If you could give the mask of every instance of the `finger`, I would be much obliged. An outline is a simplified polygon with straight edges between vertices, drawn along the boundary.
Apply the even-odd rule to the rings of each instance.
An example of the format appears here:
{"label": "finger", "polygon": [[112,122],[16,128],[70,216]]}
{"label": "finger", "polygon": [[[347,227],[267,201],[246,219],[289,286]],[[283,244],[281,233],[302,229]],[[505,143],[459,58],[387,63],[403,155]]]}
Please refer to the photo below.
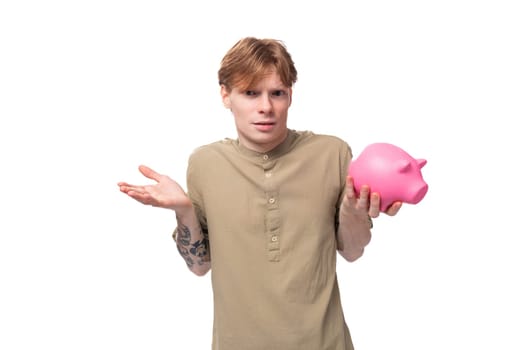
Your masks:
{"label": "finger", "polygon": [[359,197],[357,203],[357,208],[366,210],[369,206],[369,202],[370,190],[369,186],[365,185],[363,185],[360,190]]}
{"label": "finger", "polygon": [[348,198],[354,198],[356,197],[356,193],[354,185],[353,179],[351,176],[347,176],[346,180],[346,184],[347,190],[346,190]]}
{"label": "finger", "polygon": [[377,192],[373,192],[370,196],[369,216],[373,218],[379,217],[380,213],[380,196]]}
{"label": "finger", "polygon": [[118,183],[119,189],[120,191],[126,193],[130,190],[131,187],[132,186],[126,183],[120,182]]}
{"label": "finger", "polygon": [[134,189],[127,192],[127,194],[132,198],[143,204],[148,205],[152,205],[153,201],[153,200],[149,193],[145,192],[141,192],[137,189]]}
{"label": "finger", "polygon": [[397,201],[399,202],[395,202],[390,206],[387,209],[385,213],[390,216],[392,216],[396,215],[399,211],[402,205],[402,202],[401,202]]}
{"label": "finger", "polygon": [[127,188],[131,189],[132,188],[137,188],[142,187],[144,186],[135,185],[124,182],[120,182],[116,184],[121,188]]}
{"label": "finger", "polygon": [[126,183],[123,183],[119,184],[120,191],[126,193],[132,192],[139,193],[144,193],[145,191],[143,186],[139,186],[131,185]]}
{"label": "finger", "polygon": [[158,182],[160,181],[161,175],[152,169],[144,165],[140,165],[139,167],[139,171],[146,177],[150,179],[154,180]]}

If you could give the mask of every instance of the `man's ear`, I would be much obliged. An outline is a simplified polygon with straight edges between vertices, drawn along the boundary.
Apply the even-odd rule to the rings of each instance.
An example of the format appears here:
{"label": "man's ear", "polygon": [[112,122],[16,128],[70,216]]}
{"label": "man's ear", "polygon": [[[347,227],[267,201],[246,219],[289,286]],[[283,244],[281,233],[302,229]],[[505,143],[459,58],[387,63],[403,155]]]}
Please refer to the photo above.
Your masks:
{"label": "man's ear", "polygon": [[293,89],[291,88],[290,87],[289,94],[290,99],[289,102],[289,107],[291,106],[292,102]]}
{"label": "man's ear", "polygon": [[220,92],[223,104],[225,108],[230,109],[231,109],[231,104],[230,93],[226,87],[225,85],[221,85],[220,88]]}

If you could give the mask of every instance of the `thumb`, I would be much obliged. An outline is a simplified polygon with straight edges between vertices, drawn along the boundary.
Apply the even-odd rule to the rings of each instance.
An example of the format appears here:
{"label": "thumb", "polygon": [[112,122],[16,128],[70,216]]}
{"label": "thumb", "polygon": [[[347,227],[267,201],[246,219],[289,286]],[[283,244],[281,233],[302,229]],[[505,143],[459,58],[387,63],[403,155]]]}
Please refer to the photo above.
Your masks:
{"label": "thumb", "polygon": [[152,169],[144,165],[140,165],[139,167],[139,171],[146,177],[148,178],[156,181],[159,182],[160,180],[161,175]]}

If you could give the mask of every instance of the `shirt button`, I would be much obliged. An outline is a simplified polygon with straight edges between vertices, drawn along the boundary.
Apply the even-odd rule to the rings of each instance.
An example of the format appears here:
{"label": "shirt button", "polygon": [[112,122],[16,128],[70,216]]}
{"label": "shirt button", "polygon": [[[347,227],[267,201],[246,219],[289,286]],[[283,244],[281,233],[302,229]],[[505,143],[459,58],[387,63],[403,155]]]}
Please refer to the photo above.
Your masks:
{"label": "shirt button", "polygon": [[276,236],[272,236],[271,239],[272,242],[276,242],[278,239],[278,237]]}
{"label": "shirt button", "polygon": [[275,198],[271,198],[267,201],[271,204],[275,203]]}
{"label": "shirt button", "polygon": [[268,160],[268,158],[269,158],[267,154],[265,154],[262,156],[263,160]]}

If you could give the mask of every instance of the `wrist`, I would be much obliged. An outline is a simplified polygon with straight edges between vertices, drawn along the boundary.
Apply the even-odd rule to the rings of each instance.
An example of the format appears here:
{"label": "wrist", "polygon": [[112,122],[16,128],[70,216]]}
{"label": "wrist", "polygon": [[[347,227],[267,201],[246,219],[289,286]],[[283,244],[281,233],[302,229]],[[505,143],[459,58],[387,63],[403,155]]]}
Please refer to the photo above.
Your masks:
{"label": "wrist", "polygon": [[176,215],[176,217],[184,217],[192,213],[193,213],[193,206],[191,202],[191,201],[187,203],[189,204],[179,205],[175,206],[171,208],[175,213]]}

